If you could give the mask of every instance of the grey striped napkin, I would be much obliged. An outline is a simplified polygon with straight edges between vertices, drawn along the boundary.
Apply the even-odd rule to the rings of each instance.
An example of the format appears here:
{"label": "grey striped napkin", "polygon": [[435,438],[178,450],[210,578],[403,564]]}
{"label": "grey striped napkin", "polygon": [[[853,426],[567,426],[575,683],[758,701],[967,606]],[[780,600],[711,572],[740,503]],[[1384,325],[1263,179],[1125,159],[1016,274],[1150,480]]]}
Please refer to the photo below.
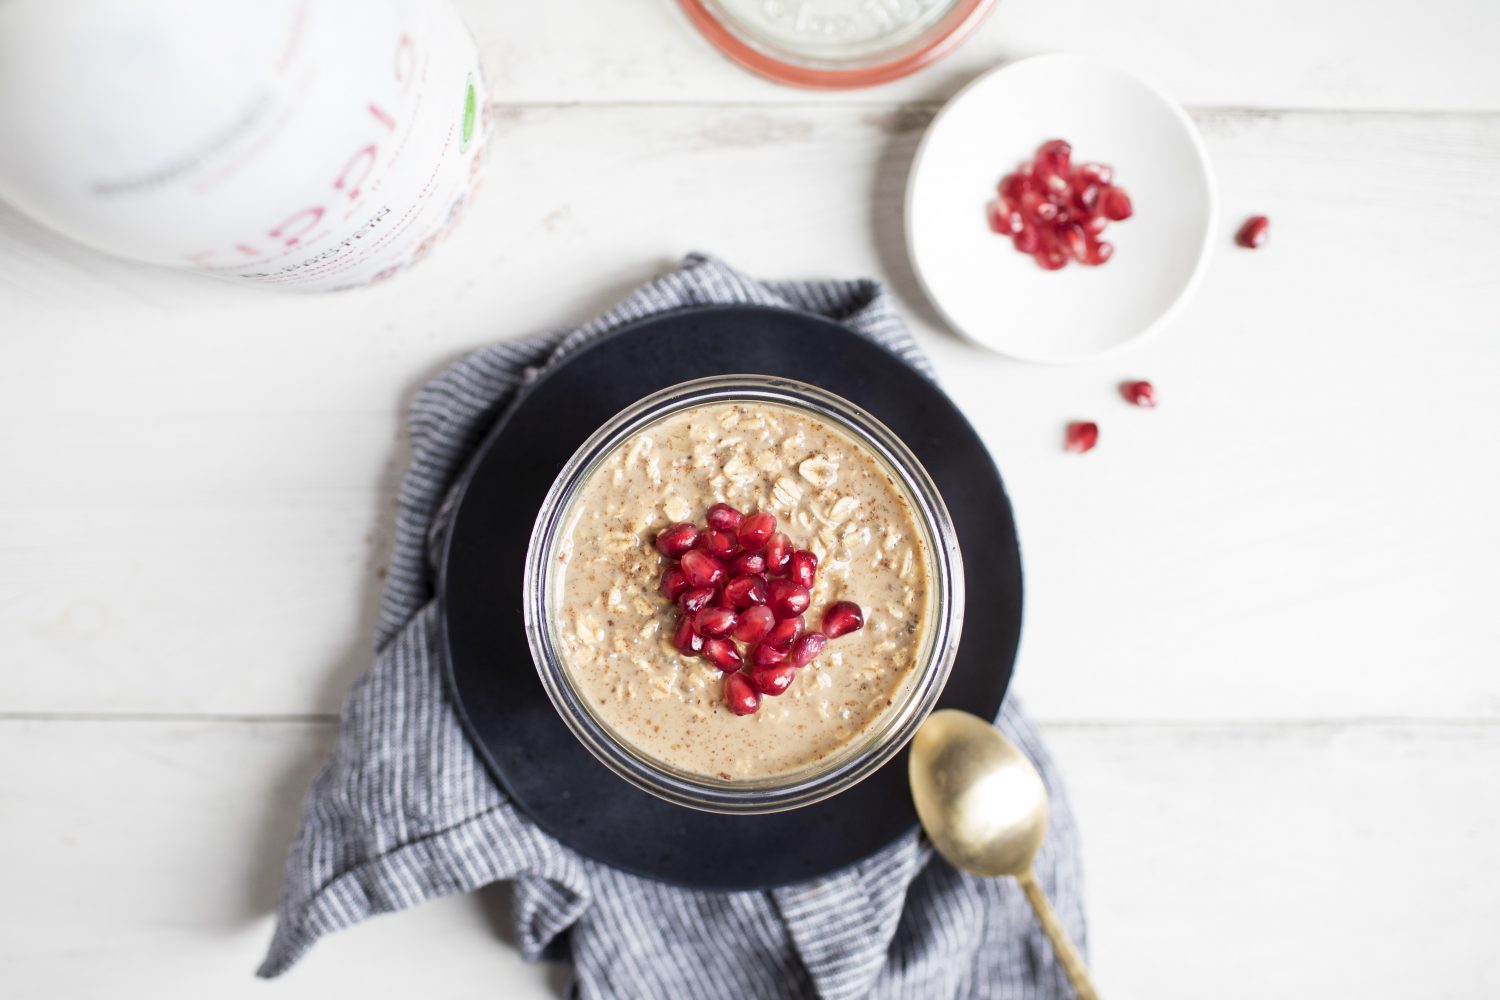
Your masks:
{"label": "grey striped napkin", "polygon": [[[400,492],[396,543],[380,618],[375,663],[348,695],[336,748],[307,795],[300,830],[286,865],[277,929],[260,976],[284,973],[321,936],[371,916],[501,880],[513,881],[515,932],[527,958],[566,956],[574,968],[573,993],[581,997],[1064,998],[1072,994],[1017,887],[1009,880],[981,880],[954,871],[914,834],[842,873],[777,890],[733,893],[694,892],[629,875],[579,856],[536,828],[490,779],[466,738],[445,691],[434,655],[433,551],[447,518],[450,488],[489,426],[523,384],[591,337],[641,317],[690,305],[747,303],[800,309],[829,317],[889,348],[931,377],[932,371],[877,282],[759,283],[713,259],[693,255],[677,270],[641,288],[603,316],[575,330],[490,346],[458,362],[420,391],[409,418],[413,458]],[[1031,724],[1009,698],[998,723],[1038,763],[1053,798],[1052,827],[1035,867],[1069,932],[1083,946],[1084,926],[1075,826],[1057,774]]]}

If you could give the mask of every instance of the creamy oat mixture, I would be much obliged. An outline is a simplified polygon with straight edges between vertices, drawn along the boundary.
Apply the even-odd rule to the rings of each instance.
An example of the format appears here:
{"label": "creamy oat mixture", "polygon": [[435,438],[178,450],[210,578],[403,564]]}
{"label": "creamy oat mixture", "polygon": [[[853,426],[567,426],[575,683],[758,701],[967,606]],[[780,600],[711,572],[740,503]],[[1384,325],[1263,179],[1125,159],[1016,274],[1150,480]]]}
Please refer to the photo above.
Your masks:
{"label": "creamy oat mixture", "polygon": [[[594,713],[628,745],[678,770],[728,779],[768,776],[800,769],[840,749],[899,701],[897,691],[915,675],[915,660],[926,634],[930,589],[925,548],[906,492],[864,447],[809,413],[776,404],[718,403],[669,415],[620,444],[580,486],[555,554],[554,612],[565,668]],[[816,553],[820,567],[806,619],[809,632],[818,628],[824,610],[832,601],[852,600],[864,608],[865,628],[833,640],[784,695],[766,698],[755,716],[736,717],[723,702],[723,673],[703,659],[683,656],[669,644],[677,610],[657,589],[667,560],[652,545],[657,532],[676,521],[700,521],[714,502],[727,502],[744,512],[771,511],[797,547]]]}

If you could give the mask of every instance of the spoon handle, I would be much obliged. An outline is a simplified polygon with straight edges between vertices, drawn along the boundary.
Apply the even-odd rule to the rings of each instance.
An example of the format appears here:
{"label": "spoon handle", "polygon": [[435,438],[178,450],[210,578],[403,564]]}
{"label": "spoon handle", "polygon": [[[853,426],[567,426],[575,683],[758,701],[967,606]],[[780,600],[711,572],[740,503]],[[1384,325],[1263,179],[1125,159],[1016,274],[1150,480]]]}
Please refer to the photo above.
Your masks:
{"label": "spoon handle", "polygon": [[1042,929],[1050,941],[1059,962],[1063,967],[1079,1000],[1100,1000],[1090,980],[1083,960],[1073,944],[1032,871],[1028,868],[1025,872],[1016,876],[1035,914]]}

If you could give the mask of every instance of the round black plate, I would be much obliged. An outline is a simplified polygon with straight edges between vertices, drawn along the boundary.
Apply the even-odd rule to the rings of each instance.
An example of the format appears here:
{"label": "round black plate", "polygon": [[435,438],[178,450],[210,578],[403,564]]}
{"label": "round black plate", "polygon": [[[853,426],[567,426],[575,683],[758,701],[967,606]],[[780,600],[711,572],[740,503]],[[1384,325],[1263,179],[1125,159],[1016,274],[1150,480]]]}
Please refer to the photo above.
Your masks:
{"label": "round black plate", "polygon": [[[522,578],[529,535],[545,494],[568,457],[608,418],[644,396],[682,381],[713,375],[750,373],[795,378],[819,385],[868,410],[904,440],[934,478],[957,528],[965,566],[967,605],[959,654],[938,707],[962,708],[989,719],[997,713],[1010,678],[1019,636],[1022,573],[1010,505],[994,465],[976,433],[944,393],[893,354],[834,323],[814,316],[764,307],[694,308],[646,319],[591,343],[527,388],[482,444],[467,473],[438,574],[447,680],[469,734],[496,778],[523,810],[556,839],[592,858],[637,874],[699,889],[759,889],[827,874],[870,855],[911,829],[916,821],[908,790],[904,752],[863,782],[828,800],[784,813],[722,816],[667,803],[633,787],[601,765],[568,730],[542,689],[523,628]],[[735,862],[725,863],[725,848],[733,846]]]}

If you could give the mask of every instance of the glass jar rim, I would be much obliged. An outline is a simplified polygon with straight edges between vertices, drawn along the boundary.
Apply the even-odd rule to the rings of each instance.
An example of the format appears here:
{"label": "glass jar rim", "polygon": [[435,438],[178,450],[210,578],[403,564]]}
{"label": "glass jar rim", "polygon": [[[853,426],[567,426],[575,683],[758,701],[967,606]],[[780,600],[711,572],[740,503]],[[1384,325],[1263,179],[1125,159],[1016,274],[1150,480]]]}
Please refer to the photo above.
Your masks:
{"label": "glass jar rim", "polygon": [[[619,777],[656,796],[686,807],[721,813],[765,813],[800,807],[832,796],[878,770],[903,747],[935,705],[953,665],[963,616],[964,582],[956,531],[933,481],[917,459],[897,436],[862,408],[824,389],[788,378],[756,375],[723,375],[679,383],[642,398],[604,423],[574,454],[559,473],[542,504],[529,541],[524,583],[526,636],[540,679],[559,715],[584,746]],[[834,426],[868,450],[899,479],[923,533],[932,584],[929,608],[931,618],[915,674],[902,684],[902,699],[839,752],[804,769],[760,778],[724,781],[675,769],[631,746],[595,714],[571,680],[556,641],[551,605],[555,546],[569,518],[573,498],[595,468],[635,433],[669,415],[694,406],[733,402],[761,403],[800,409]]]}
{"label": "glass jar rim", "polygon": [[779,83],[811,89],[839,90],[863,88],[886,83],[908,76],[941,59],[969,38],[997,4],[998,0],[953,0],[949,11],[915,38],[866,58],[847,63],[832,62],[774,44],[720,12],[711,0],[678,0],[689,19],[710,42],[726,56],[748,70]]}

